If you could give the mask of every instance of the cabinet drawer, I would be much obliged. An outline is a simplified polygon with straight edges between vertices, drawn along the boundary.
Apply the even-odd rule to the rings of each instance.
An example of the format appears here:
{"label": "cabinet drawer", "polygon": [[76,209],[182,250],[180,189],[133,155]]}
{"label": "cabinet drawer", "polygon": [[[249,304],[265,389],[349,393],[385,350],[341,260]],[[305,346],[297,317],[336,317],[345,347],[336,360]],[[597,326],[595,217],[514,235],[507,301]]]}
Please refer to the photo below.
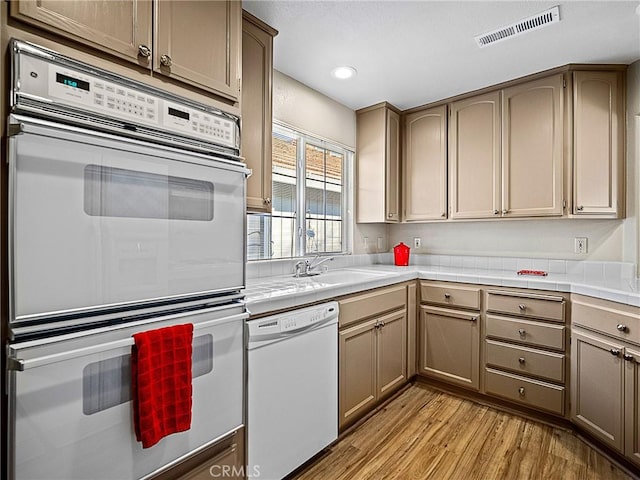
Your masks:
{"label": "cabinet drawer", "polygon": [[563,297],[558,296],[536,295],[523,295],[507,292],[493,291],[489,291],[487,295],[487,311],[492,312],[511,314],[546,319],[560,322],[564,322],[565,304]]}
{"label": "cabinet drawer", "polygon": [[565,328],[564,326],[533,321],[507,318],[487,315],[486,320],[486,336],[495,338],[508,340],[530,345],[545,347],[554,349],[564,351],[565,347]]}
{"label": "cabinet drawer", "polygon": [[368,293],[354,296],[339,301],[339,327],[341,328],[352,324],[369,317],[400,308],[406,307],[406,285],[399,285],[397,286],[375,290]]}
{"label": "cabinet drawer", "polygon": [[487,368],[485,379],[485,389],[486,393],[505,398],[510,400],[533,408],[547,411],[560,415],[564,414],[564,403],[565,387],[558,386],[508,373],[502,372]]}
{"label": "cabinet drawer", "polygon": [[[572,324],[596,331],[600,333],[620,339],[636,343],[640,343],[640,316],[639,309],[637,308],[597,299],[572,298]],[[635,313],[631,312],[635,309]]]}
{"label": "cabinet drawer", "polygon": [[481,292],[480,288],[452,285],[421,282],[421,302],[428,303],[480,310],[480,302]]}
{"label": "cabinet drawer", "polygon": [[531,375],[560,383],[564,383],[565,379],[565,355],[557,353],[546,352],[525,347],[507,344],[490,340],[486,340],[486,361],[488,365],[509,370],[526,375]]}

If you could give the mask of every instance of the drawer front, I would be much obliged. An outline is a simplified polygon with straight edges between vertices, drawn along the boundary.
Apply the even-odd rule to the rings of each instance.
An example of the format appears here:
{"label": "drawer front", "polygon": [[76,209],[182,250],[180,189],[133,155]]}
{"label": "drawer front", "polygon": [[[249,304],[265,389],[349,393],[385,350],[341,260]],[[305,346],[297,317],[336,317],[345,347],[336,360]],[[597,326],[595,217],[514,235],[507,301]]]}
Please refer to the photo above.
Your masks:
{"label": "drawer front", "polygon": [[502,372],[487,368],[485,379],[485,389],[486,393],[498,396],[525,405],[529,407],[546,411],[559,415],[564,415],[565,393],[565,387],[558,386],[508,373]]}
{"label": "drawer front", "polygon": [[490,340],[486,340],[486,363],[491,366],[509,370],[521,374],[535,376],[544,379],[560,383],[564,383],[565,379],[565,355],[557,353],[547,352],[525,347],[507,344]]}
{"label": "drawer front", "polygon": [[486,320],[486,336],[498,339],[513,341],[529,345],[544,347],[564,351],[565,349],[565,327],[560,325],[548,324],[532,321],[500,317],[487,315]]}
{"label": "drawer front", "polygon": [[640,344],[640,313],[634,313],[622,309],[630,310],[634,307],[629,308],[623,305],[618,306],[614,303],[603,301],[592,300],[584,301],[581,299],[573,299],[572,304],[572,313],[571,317],[573,325],[584,327],[615,338]]}
{"label": "drawer front", "polygon": [[489,291],[487,295],[487,311],[492,312],[511,314],[529,317],[546,319],[560,322],[564,322],[565,314],[565,303],[562,297],[540,295],[540,296],[517,295],[506,292]]}
{"label": "drawer front", "polygon": [[406,307],[407,291],[406,285],[399,285],[391,287],[377,290],[347,298],[339,301],[339,327],[341,328],[355,323],[369,317],[393,310]]}
{"label": "drawer front", "polygon": [[473,309],[479,310],[481,301],[481,292],[480,288],[444,284],[440,283],[435,284],[426,282],[421,282],[421,301],[427,303]]}

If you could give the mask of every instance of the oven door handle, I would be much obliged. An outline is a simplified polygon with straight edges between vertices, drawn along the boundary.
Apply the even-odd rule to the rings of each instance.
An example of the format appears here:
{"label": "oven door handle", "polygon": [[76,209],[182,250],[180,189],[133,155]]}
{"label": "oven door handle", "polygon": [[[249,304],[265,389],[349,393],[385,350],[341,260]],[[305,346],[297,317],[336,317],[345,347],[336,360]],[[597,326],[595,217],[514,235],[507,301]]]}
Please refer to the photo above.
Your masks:
{"label": "oven door handle", "polygon": [[[98,353],[110,350],[134,345],[134,340],[132,336],[124,339],[110,342],[76,349],[29,359],[24,359],[9,357],[7,360],[7,370],[22,371],[64,361],[71,359]],[[242,321],[248,318],[250,314],[244,313],[216,319],[194,324],[194,331],[200,330],[221,322]]]}

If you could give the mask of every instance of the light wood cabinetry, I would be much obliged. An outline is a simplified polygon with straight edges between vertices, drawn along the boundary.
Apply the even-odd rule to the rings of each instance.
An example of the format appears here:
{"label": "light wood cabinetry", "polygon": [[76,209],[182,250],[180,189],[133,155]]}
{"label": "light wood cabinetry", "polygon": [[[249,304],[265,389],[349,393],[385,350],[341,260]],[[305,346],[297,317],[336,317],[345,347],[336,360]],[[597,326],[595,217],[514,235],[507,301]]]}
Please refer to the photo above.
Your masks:
{"label": "light wood cabinetry", "polygon": [[419,346],[418,373],[422,375],[478,391],[480,387],[480,301],[481,289],[475,286],[423,281],[420,285],[420,294],[421,302],[419,328]]}
{"label": "light wood cabinetry", "polygon": [[235,102],[239,99],[240,87],[241,3],[237,1],[171,1],[167,0],[85,1],[21,0],[10,3],[10,15],[14,18],[124,59],[152,70],[157,74],[189,84]]}
{"label": "light wood cabinetry", "polygon": [[[339,333],[339,427],[343,428],[369,412],[380,402],[407,382],[407,286],[403,285],[387,287],[340,300]],[[398,293],[402,293],[402,304],[398,304]],[[376,304],[376,308],[371,308],[372,301]]]}
{"label": "light wood cabinetry", "polygon": [[418,325],[417,296],[417,283],[413,282],[407,286],[407,378],[410,379],[416,375],[417,369],[417,348],[418,338],[416,333]]}
{"label": "light wood cabinetry", "polygon": [[357,133],[356,144],[356,174],[357,178],[356,187],[356,222],[361,223],[381,223],[386,222],[397,223],[400,219],[400,119],[398,111],[386,102],[356,111]]}
{"label": "light wood cabinetry", "polygon": [[561,216],[563,212],[563,166],[564,96],[563,92],[564,74],[558,74],[504,89],[502,95],[502,215],[510,217],[527,216]]}
{"label": "light wood cabinetry", "polygon": [[580,296],[573,296],[572,322],[571,397],[573,422],[625,456],[640,467],[640,340],[638,329],[640,325],[640,312],[638,308],[603,300]]}
{"label": "light wood cabinetry", "polygon": [[447,107],[444,105],[422,111],[412,113],[404,117],[404,139],[402,184],[403,188],[403,221],[441,220],[447,218]]}
{"label": "light wood cabinetry", "polygon": [[243,10],[242,51],[242,120],[241,153],[248,168],[252,169],[252,174],[247,180],[247,211],[271,213],[272,204],[272,118],[273,38],[278,32]]}
{"label": "light wood cabinetry", "polygon": [[496,91],[452,103],[450,109],[449,142],[449,181],[450,217],[454,219],[477,218],[493,218],[501,215],[501,135],[500,92]]}
{"label": "light wood cabinetry", "polygon": [[624,164],[624,77],[623,72],[609,71],[575,71],[573,75],[573,186],[572,213],[579,216],[610,217],[614,218],[621,217],[624,211],[624,186],[623,182]]}
{"label": "light wood cabinetry", "polygon": [[566,301],[562,296],[504,290],[488,290],[486,296],[486,314],[484,332],[484,392],[536,409],[561,416],[565,414],[567,366],[566,354],[567,340],[567,329],[565,325]]}

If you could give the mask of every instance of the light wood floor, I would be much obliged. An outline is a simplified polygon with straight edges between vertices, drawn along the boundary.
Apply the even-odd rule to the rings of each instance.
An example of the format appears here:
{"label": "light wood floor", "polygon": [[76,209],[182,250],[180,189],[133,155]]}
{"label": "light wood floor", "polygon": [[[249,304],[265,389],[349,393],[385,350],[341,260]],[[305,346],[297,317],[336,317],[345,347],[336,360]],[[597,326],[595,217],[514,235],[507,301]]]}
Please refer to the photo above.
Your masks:
{"label": "light wood floor", "polygon": [[468,480],[527,479],[626,479],[630,478],[602,456],[569,432],[506,413],[415,384],[331,448],[328,453],[294,478],[298,480],[375,480],[452,479]]}

